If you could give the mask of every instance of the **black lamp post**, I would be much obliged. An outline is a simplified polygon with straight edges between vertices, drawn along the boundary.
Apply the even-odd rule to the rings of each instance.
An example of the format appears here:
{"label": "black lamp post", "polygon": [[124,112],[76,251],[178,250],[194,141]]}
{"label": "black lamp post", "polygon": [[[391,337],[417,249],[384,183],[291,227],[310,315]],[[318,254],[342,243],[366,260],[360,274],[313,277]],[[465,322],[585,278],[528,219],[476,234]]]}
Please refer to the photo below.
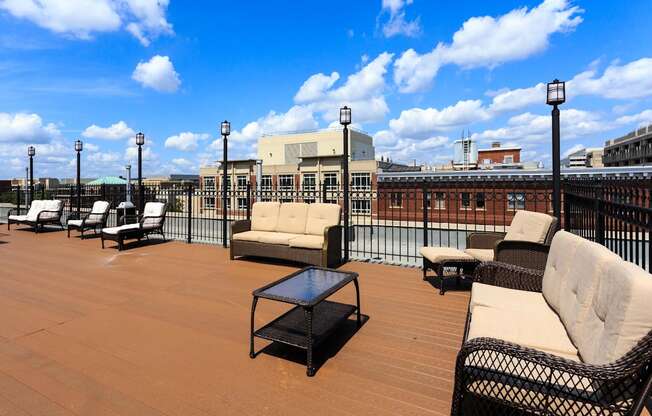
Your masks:
{"label": "black lamp post", "polygon": [[29,201],[31,205],[31,203],[33,199],[34,191],[33,167],[33,158],[35,155],[35,147],[33,146],[29,146],[28,148],[29,164]]}
{"label": "black lamp post", "polygon": [[139,204],[139,213],[142,214],[144,207],[144,199],[142,181],[142,147],[145,141],[145,137],[143,133],[139,132],[136,136],[136,143],[138,147],[138,182]]}
{"label": "black lamp post", "polygon": [[227,192],[228,174],[227,170],[228,154],[228,137],[230,134],[230,123],[226,120],[221,123],[221,134],[223,138],[223,160],[222,167],[223,171],[222,190],[222,208],[223,218],[222,225],[223,243],[223,247],[227,248],[227,217],[228,219],[227,205],[228,197]]}
{"label": "black lamp post", "polygon": [[342,161],[344,204],[343,208],[344,224],[344,260],[346,263],[349,259],[349,165],[349,134],[348,125],[351,124],[351,109],[346,106],[340,109],[340,124],[343,125],[343,152]]}
{"label": "black lamp post", "polygon": [[75,149],[77,157],[76,172],[76,182],[77,204],[77,215],[80,219],[81,199],[81,177],[80,173],[81,153],[83,149],[83,143],[79,140],[75,140]]}
{"label": "black lamp post", "polygon": [[553,106],[552,113],[552,145],[553,191],[552,197],[553,207],[553,214],[559,222],[561,221],[561,183],[560,160],[560,112],[557,106],[565,102],[565,82],[556,79],[547,84],[547,104]]}

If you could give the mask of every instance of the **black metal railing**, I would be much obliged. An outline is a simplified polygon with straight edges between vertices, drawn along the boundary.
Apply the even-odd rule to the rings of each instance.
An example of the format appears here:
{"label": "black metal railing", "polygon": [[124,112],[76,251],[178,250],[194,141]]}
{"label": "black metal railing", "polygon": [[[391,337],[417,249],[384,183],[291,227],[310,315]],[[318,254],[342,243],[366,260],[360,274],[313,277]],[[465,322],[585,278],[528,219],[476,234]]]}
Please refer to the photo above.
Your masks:
{"label": "black metal railing", "polygon": [[624,177],[626,178],[599,178],[576,179],[565,182],[564,226],[566,230],[603,245],[616,253],[626,260],[634,263],[651,272],[652,247],[650,240],[652,229],[652,178]]}

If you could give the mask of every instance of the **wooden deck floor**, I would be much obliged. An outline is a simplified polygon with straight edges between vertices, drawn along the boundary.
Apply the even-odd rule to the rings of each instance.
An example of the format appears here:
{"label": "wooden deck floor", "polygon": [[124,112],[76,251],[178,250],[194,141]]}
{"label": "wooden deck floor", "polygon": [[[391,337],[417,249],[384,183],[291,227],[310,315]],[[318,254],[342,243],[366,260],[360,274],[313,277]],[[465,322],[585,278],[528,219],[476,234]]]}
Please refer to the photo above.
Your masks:
{"label": "wooden deck floor", "polygon": [[[345,327],[319,354],[323,363],[314,378],[306,378],[304,355],[289,349],[272,347],[252,361],[248,355],[248,331],[252,290],[297,269],[287,265],[247,261],[229,261],[227,251],[214,246],[190,245],[179,242],[145,245],[119,253],[111,244],[103,251],[98,240],[67,239],[62,231],[40,234],[13,230],[0,238],[0,415],[185,415],[368,415],[443,415],[449,413],[455,355],[461,342],[468,292],[452,291],[441,297],[431,285],[421,280],[420,270],[352,262],[342,268],[359,272],[363,312],[370,318],[357,334]],[[283,306],[261,300],[257,312],[257,326],[265,323],[282,311]],[[352,285],[337,293],[336,300],[355,302]],[[267,344],[257,340],[257,349]]]}

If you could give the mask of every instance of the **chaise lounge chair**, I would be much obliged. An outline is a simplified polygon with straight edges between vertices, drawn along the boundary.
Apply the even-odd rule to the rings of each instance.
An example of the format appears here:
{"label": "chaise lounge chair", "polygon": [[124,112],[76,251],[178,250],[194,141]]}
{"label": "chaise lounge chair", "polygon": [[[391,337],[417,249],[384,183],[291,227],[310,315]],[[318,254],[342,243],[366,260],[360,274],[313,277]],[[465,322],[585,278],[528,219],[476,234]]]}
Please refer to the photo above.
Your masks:
{"label": "chaise lounge chair", "polygon": [[67,225],[67,235],[69,239],[71,229],[78,230],[81,234],[81,239],[83,239],[85,230],[93,229],[97,234],[97,230],[105,228],[110,209],[110,204],[106,201],[95,201],[92,207],[91,212],[80,219],[76,219],[68,220]]}
{"label": "chaise lounge chair", "polygon": [[101,235],[102,248],[105,247],[104,240],[117,241],[120,252],[124,247],[124,240],[135,239],[139,241],[143,238],[148,238],[150,234],[161,234],[165,242],[165,237],[163,229],[165,221],[167,208],[167,204],[162,202],[147,202],[145,206],[143,214],[138,222],[133,224],[126,224],[118,227],[102,228]]}
{"label": "chaise lounge chair", "polygon": [[27,225],[33,228],[36,233],[43,229],[43,226],[48,224],[59,225],[63,231],[63,226],[61,223],[61,218],[63,211],[63,203],[59,200],[33,200],[26,215],[11,215],[11,211],[10,209],[7,224],[8,231],[10,228],[10,224],[16,224]]}
{"label": "chaise lounge chair", "polygon": [[470,275],[480,262],[490,261],[494,260],[532,269],[544,270],[550,243],[557,229],[557,219],[549,215],[530,211],[517,211],[506,233],[492,232],[480,232],[472,233],[467,236],[466,248],[464,251],[447,247],[422,247],[420,252],[423,257],[423,277],[425,281],[427,269],[434,270],[441,281],[440,294],[444,294],[444,268],[453,267],[457,269],[457,278],[460,279],[460,269],[465,275]]}

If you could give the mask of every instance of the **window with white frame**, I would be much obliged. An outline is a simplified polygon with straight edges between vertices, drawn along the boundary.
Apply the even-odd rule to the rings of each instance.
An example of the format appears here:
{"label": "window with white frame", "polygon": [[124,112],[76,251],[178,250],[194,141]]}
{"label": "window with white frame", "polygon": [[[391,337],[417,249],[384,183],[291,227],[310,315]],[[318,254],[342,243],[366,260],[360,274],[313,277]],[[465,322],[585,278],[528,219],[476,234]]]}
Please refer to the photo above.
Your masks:
{"label": "window with white frame", "polygon": [[505,155],[503,161],[504,164],[510,164],[514,163],[514,156],[512,155]]}
{"label": "window with white frame", "polygon": [[316,174],[314,173],[304,173],[302,176],[302,189],[308,191],[314,191],[316,188]]}
{"label": "window with white frame", "polygon": [[431,195],[430,199],[434,201],[434,204],[431,205],[429,204],[430,207],[437,210],[442,210],[446,208],[445,196],[445,192],[434,192],[429,195]]}
{"label": "window with white frame", "polygon": [[247,208],[247,198],[245,197],[238,197],[237,200],[237,205],[239,210],[246,210]]}
{"label": "window with white frame", "polygon": [[279,189],[282,191],[290,191],[294,190],[294,175],[279,175],[278,180]]}
{"label": "window with white frame", "polygon": [[483,210],[484,210],[486,206],[485,199],[485,193],[483,192],[476,192],[476,209]]}
{"label": "window with white frame", "polygon": [[461,209],[470,209],[471,205],[471,196],[470,192],[461,192]]}
{"label": "window with white frame", "polygon": [[238,190],[245,190],[247,186],[247,176],[245,175],[237,175],[236,179],[237,187]]}
{"label": "window with white frame", "polygon": [[513,210],[521,210],[525,209],[525,193],[521,192],[509,192],[507,195],[508,209]]}
{"label": "window with white frame", "polygon": [[215,197],[209,197],[211,196],[207,197],[204,197],[203,202],[204,208],[207,209],[214,209],[215,207]]}
{"label": "window with white frame", "polygon": [[203,180],[203,190],[206,191],[215,191],[215,177],[204,177]]}
{"label": "window with white frame", "polygon": [[403,193],[399,192],[391,192],[390,195],[390,208],[402,208]]}
{"label": "window with white frame", "polygon": [[352,187],[353,190],[371,190],[371,175],[368,173],[352,173],[351,177]]}
{"label": "window with white frame", "polygon": [[327,173],[324,173],[324,186],[325,186],[327,190],[336,190],[337,188],[337,173],[331,172]]}
{"label": "window with white frame", "polygon": [[371,212],[371,201],[367,199],[355,199],[351,201],[352,205],[352,213],[355,214],[370,214]]}
{"label": "window with white frame", "polygon": [[263,175],[261,179],[261,189],[265,191],[266,190],[271,190],[272,188],[272,176],[270,175]]}

